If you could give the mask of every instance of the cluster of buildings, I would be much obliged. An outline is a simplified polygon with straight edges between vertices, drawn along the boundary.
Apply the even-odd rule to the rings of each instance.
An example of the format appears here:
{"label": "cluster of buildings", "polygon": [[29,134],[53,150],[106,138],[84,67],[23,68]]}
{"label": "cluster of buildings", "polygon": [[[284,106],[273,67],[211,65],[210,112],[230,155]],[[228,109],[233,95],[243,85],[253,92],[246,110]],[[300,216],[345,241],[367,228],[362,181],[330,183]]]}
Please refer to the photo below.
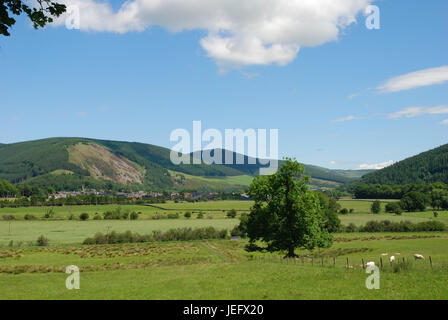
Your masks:
{"label": "cluster of buildings", "polygon": [[[163,198],[167,200],[176,200],[180,201],[191,200],[215,200],[219,197],[219,193],[215,192],[200,192],[178,193],[147,192],[143,191],[133,192],[120,192],[112,193],[101,190],[101,191],[92,190],[90,191],[85,191],[84,189],[81,191],[61,191],[53,194],[49,194],[48,198],[60,199],[63,198],[81,196],[89,195],[102,196],[114,196],[126,198],[131,198],[135,200],[140,199],[146,200],[157,199]],[[243,200],[249,199],[249,196],[247,194],[243,194],[239,197]]]}

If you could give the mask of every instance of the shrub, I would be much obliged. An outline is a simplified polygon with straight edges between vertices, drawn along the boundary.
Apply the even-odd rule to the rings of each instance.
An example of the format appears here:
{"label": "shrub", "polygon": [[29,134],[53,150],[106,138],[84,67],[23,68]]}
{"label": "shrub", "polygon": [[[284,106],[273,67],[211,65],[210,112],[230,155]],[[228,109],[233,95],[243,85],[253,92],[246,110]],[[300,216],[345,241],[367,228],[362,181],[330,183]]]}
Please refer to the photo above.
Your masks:
{"label": "shrub", "polygon": [[100,214],[96,213],[93,219],[94,220],[102,220],[102,218]]}
{"label": "shrub", "polygon": [[89,219],[89,214],[87,213],[81,213],[79,217],[79,218],[81,221],[85,221]]}
{"label": "shrub", "polygon": [[237,212],[235,209],[231,209],[233,210],[229,210],[227,213],[227,217],[232,219],[236,218]]}
{"label": "shrub", "polygon": [[382,221],[369,221],[363,226],[359,228],[359,232],[415,232],[438,231],[445,231],[446,229],[445,224],[438,221],[430,221],[422,222],[415,224],[409,221],[402,221],[398,223],[396,222],[392,222],[388,220]]}
{"label": "shrub", "polygon": [[85,239],[83,244],[87,245],[96,244],[107,244],[130,243],[138,243],[160,241],[183,241],[200,240],[221,239],[225,239],[229,236],[227,230],[218,230],[212,227],[208,227],[204,228],[196,228],[198,229],[185,228],[171,229],[165,232],[155,231],[150,235],[141,235],[137,233],[132,233],[130,230],[123,233],[118,233],[114,231],[106,235],[97,232],[94,237]]}
{"label": "shrub", "polygon": [[25,220],[36,220],[37,218],[33,215],[29,214],[25,214],[24,219]]}
{"label": "shrub", "polygon": [[204,215],[203,212],[199,212],[197,216],[197,219],[203,219]]}
{"label": "shrub", "polygon": [[401,215],[403,211],[403,210],[401,207],[399,202],[389,202],[391,203],[387,203],[385,207],[385,211],[389,213],[394,213],[398,215]]}
{"label": "shrub", "polygon": [[53,218],[55,213],[53,208],[51,208],[47,210],[46,211],[44,215],[45,220],[46,219],[50,219]]}
{"label": "shrub", "polygon": [[179,213],[169,213],[167,216],[168,219],[179,219]]}
{"label": "shrub", "polygon": [[74,215],[73,214],[69,214],[67,218],[69,219],[67,220],[74,220]]}
{"label": "shrub", "polygon": [[344,208],[340,210],[339,213],[342,214],[348,214],[349,210],[346,208]]}
{"label": "shrub", "polygon": [[371,208],[371,213],[375,214],[379,214],[381,211],[381,202],[378,200],[376,200],[372,203]]}
{"label": "shrub", "polygon": [[350,223],[348,226],[344,227],[344,232],[351,233],[357,232],[358,230],[357,226],[354,223]]}
{"label": "shrub", "polygon": [[2,219],[7,221],[9,220],[13,220],[16,218],[12,215],[4,215],[3,214]]}
{"label": "shrub", "polygon": [[436,219],[438,216],[438,212],[434,211],[433,214]]}
{"label": "shrub", "polygon": [[138,220],[139,216],[138,213],[137,213],[133,211],[132,213],[131,211],[130,218],[132,220]]}
{"label": "shrub", "polygon": [[349,213],[354,213],[355,210],[352,208],[349,210]]}
{"label": "shrub", "polygon": [[44,235],[40,235],[42,236],[39,236],[36,242],[36,245],[39,246],[48,246],[49,242],[48,237],[47,239]]}
{"label": "shrub", "polygon": [[191,217],[191,212],[185,212],[184,216],[186,219],[190,219]]}

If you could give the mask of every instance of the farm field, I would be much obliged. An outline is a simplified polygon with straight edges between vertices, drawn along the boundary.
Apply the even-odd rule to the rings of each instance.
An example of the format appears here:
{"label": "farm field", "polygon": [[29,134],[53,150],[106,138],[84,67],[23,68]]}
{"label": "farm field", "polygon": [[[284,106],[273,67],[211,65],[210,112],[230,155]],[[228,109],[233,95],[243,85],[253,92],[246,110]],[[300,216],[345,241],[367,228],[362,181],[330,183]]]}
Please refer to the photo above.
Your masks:
{"label": "farm field", "polygon": [[[212,226],[218,229],[230,230],[239,223],[239,219],[227,219],[226,212],[231,209],[248,210],[253,203],[249,201],[213,201],[194,203],[175,203],[171,201],[159,206],[173,211],[147,206],[130,205],[80,206],[54,207],[55,217],[47,220],[42,218],[48,208],[41,207],[19,208],[0,208],[0,215],[13,214],[17,220],[0,221],[0,299],[244,299],[448,299],[448,232],[393,233],[364,233],[334,234],[335,243],[331,248],[312,252],[300,251],[299,255],[309,255],[303,260],[281,262],[283,254],[251,253],[245,251],[246,240],[231,241],[227,240],[171,242],[111,245],[80,245],[84,240],[98,232],[106,233],[112,231],[123,232],[128,230],[142,234],[149,234],[154,230],[166,231],[173,228],[195,228]],[[371,202],[361,201],[341,201],[341,206],[356,211],[339,217],[344,225],[351,223],[362,225],[371,220],[410,221],[415,223],[435,219],[448,224],[448,212],[440,212],[436,219],[432,211],[404,213],[400,216],[385,213],[369,214]],[[365,286],[367,275],[361,266],[362,259],[379,263],[383,259],[380,290],[367,290]],[[118,209],[141,212],[138,220],[92,220],[94,213]],[[76,264],[81,270],[81,290],[68,291],[65,287],[65,267]],[[204,219],[198,219],[196,212],[190,220],[180,215],[179,219],[152,219],[156,214],[183,213],[187,211],[205,212]],[[32,244],[40,235],[45,235],[50,241],[49,247],[37,247]],[[76,216],[84,212],[90,213],[89,221],[66,220],[69,213]],[[395,255],[400,263],[406,262],[402,267],[389,265],[389,255]],[[39,220],[23,220],[24,214],[34,214]],[[417,253],[424,255],[426,260],[414,261],[412,256]],[[347,258],[354,269],[345,269]],[[429,255],[434,263],[432,269],[429,263]]]}
{"label": "farm field", "polygon": [[[301,260],[282,262],[279,254],[252,254],[244,251],[245,241],[228,241],[230,240],[94,246],[54,246],[46,248],[34,248],[3,250],[13,256],[0,258],[0,299],[215,299],[398,299],[448,299],[448,237],[447,233],[379,234],[338,234],[332,248],[311,253],[304,251],[300,252],[314,255],[312,264],[311,256]],[[379,262],[381,256],[384,260],[384,266],[380,273],[380,290],[367,290],[365,286],[367,275],[361,266],[361,260]],[[81,270],[80,281],[81,289],[69,291],[65,287],[65,267],[69,265],[77,265]],[[407,267],[391,266],[383,253],[394,254],[400,260],[404,258]],[[426,256],[426,260],[414,261],[411,256],[417,252]],[[355,269],[345,269],[346,258]],[[432,270],[428,260],[430,255],[434,261]]]}

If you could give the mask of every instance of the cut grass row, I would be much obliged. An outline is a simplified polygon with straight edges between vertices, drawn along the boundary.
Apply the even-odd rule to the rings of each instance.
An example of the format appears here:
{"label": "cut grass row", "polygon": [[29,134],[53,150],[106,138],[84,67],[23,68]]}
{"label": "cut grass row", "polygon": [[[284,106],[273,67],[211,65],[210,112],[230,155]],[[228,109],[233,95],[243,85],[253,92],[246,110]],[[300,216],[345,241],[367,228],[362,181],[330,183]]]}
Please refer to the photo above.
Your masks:
{"label": "cut grass row", "polygon": [[[83,267],[90,266],[121,265],[114,270],[81,272],[81,290],[68,291],[64,286],[67,275],[59,272],[10,274],[0,272],[0,299],[276,299],[448,299],[446,284],[448,279],[448,238],[446,233],[434,234],[438,238],[390,240],[386,239],[384,234],[374,234],[375,240],[359,240],[360,235],[348,234],[344,236],[355,240],[348,242],[336,242],[332,248],[319,252],[323,254],[340,250],[343,254],[337,257],[336,267],[332,267],[332,259],[327,259],[323,268],[316,262],[313,267],[310,263],[288,264],[270,260],[258,259],[257,254],[253,255],[244,251],[245,242],[223,241],[190,242],[111,246],[95,248],[79,246],[69,250],[75,250],[67,254],[61,252],[30,249],[22,250],[23,258],[0,258],[0,267],[24,264],[63,267],[74,264]],[[409,269],[396,272],[386,266],[381,273],[381,290],[366,290],[365,283],[368,274],[360,267],[361,261],[378,261],[382,253],[397,254],[409,261],[416,252],[434,258],[434,271],[426,261],[412,261]],[[84,250],[103,250],[148,253],[128,256],[110,257],[106,255],[82,258],[79,253]],[[347,256],[356,269],[352,270],[344,268]],[[132,268],[145,263],[150,263],[145,267]],[[266,254],[278,258],[281,254]]]}

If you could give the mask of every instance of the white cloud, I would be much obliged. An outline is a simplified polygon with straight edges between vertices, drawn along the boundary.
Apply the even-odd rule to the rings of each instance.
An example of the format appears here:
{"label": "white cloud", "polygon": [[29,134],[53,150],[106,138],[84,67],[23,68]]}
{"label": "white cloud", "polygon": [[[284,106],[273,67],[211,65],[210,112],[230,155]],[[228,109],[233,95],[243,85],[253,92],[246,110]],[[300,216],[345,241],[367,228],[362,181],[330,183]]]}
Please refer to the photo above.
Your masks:
{"label": "white cloud", "polygon": [[336,165],[336,161],[330,161],[331,166],[332,165]]}
{"label": "white cloud", "polygon": [[359,169],[365,169],[363,170],[369,169],[373,169],[377,170],[382,169],[389,166],[393,165],[396,162],[392,160],[390,160],[385,162],[374,164],[361,164],[359,167]]}
{"label": "white cloud", "polygon": [[[283,66],[295,59],[301,47],[311,47],[337,40],[341,31],[349,25],[356,22],[356,16],[375,0],[208,0],[128,0],[115,12],[108,2],[98,2],[94,0],[59,0],[65,4],[79,7],[80,17],[80,30],[91,31],[124,33],[144,30],[156,25],[161,26],[172,32],[181,32],[187,30],[205,30],[209,34],[200,40],[200,44],[210,57],[216,60],[223,69],[236,68],[247,65],[260,65],[275,64]],[[55,24],[64,25],[66,17],[62,16]]]}
{"label": "white cloud", "polygon": [[443,125],[448,125],[448,119],[444,120],[439,123]]}
{"label": "white cloud", "polygon": [[444,114],[448,114],[448,105],[439,105],[441,106],[429,107],[409,107],[399,111],[392,113],[387,116],[390,118],[402,118],[400,117],[412,118],[417,116],[429,114],[432,115]]}
{"label": "white cloud", "polygon": [[349,116],[333,120],[331,121],[334,122],[342,122],[354,120],[362,119],[362,117],[358,117],[353,115],[349,115]]}
{"label": "white cloud", "polygon": [[383,84],[377,88],[381,93],[388,93],[401,91],[426,86],[441,84],[448,81],[448,66],[440,66],[442,67],[426,69],[414,72],[391,78]]}

